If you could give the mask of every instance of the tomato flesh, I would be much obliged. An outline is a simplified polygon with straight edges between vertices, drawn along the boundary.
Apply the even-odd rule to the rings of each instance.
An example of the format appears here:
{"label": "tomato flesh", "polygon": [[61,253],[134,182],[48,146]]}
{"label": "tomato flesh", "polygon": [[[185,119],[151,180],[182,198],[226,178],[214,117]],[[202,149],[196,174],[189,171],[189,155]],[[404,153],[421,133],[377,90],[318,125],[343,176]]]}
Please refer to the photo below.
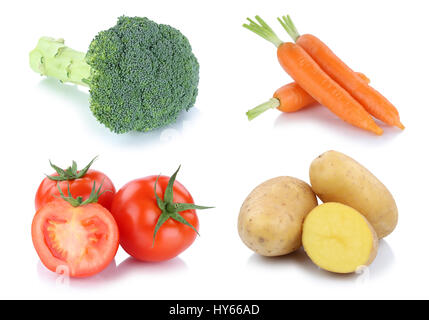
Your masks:
{"label": "tomato flesh", "polygon": [[104,269],[113,259],[117,251],[119,243],[119,237],[117,225],[112,216],[103,206],[93,203],[78,207],[72,206],[64,200],[54,200],[46,205],[35,214],[32,226],[32,237],[34,246],[43,264],[54,273],[61,267],[67,266],[69,275],[73,277],[86,277],[97,273]]}

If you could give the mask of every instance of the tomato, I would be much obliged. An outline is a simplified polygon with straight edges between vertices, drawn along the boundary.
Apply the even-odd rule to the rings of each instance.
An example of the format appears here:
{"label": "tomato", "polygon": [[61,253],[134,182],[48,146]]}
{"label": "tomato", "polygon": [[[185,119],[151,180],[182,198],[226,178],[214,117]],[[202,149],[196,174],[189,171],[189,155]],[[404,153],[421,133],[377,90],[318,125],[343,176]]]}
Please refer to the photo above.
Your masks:
{"label": "tomato", "polygon": [[60,195],[57,185],[58,182],[63,193],[66,193],[69,186],[71,193],[74,197],[82,196],[84,200],[88,198],[91,192],[95,180],[97,189],[102,183],[101,193],[99,199],[99,204],[109,210],[116,190],[112,182],[104,173],[94,170],[88,169],[92,162],[88,166],[80,171],[79,172],[76,168],[73,173],[72,167],[63,170],[51,164],[51,165],[57,172],[45,178],[41,183],[37,191],[35,199],[35,207],[37,211],[47,203],[60,196]]}
{"label": "tomato", "polygon": [[[134,258],[144,261],[162,261],[174,258],[190,246],[195,240],[199,226],[199,221],[194,208],[204,209],[205,207],[189,205],[192,209],[186,210],[174,210],[174,205],[178,203],[193,204],[193,198],[183,185],[175,180],[175,175],[170,179],[173,179],[171,201],[166,201],[168,191],[167,187],[170,177],[160,176],[156,185],[156,193],[160,198],[161,206],[168,205],[173,209],[170,216],[166,209],[162,210],[157,202],[154,189],[157,176],[152,176],[131,181],[120,189],[116,194],[112,203],[111,212],[118,224],[120,236],[120,243],[123,249]],[[162,214],[166,219],[155,233],[156,225]]]}
{"label": "tomato", "polygon": [[43,206],[35,215],[32,224],[32,238],[33,244],[43,264],[50,270],[54,272],[67,268],[68,274],[72,277],[85,277],[93,275],[99,272],[109,265],[118,250],[119,242],[118,227],[112,215],[102,206],[96,203],[91,203],[75,207],[63,199],[56,199]]}

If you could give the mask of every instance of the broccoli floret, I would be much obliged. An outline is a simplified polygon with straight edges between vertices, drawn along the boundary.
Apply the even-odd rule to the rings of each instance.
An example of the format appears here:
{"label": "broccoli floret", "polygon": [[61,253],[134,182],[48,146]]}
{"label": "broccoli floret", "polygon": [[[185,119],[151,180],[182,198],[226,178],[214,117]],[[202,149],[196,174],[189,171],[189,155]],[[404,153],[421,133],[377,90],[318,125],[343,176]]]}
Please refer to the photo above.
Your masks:
{"label": "broccoli floret", "polygon": [[64,46],[64,41],[47,38],[41,38],[37,47],[30,55],[30,64],[35,71],[45,75],[55,77],[62,81],[90,86],[90,107],[96,118],[113,132],[122,133],[133,131],[148,131],[174,123],[182,110],[188,110],[194,105],[198,91],[199,71],[199,64],[186,37],[179,31],[167,25],[158,24],[146,18],[122,16],[115,26],[98,34],[91,43],[86,55]]}

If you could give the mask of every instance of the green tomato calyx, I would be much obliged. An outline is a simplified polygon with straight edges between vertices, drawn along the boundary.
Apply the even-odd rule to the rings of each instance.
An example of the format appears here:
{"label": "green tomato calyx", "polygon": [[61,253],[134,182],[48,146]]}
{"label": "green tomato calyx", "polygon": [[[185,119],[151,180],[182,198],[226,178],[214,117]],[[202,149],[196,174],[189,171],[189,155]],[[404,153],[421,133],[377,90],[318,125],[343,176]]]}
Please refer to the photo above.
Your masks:
{"label": "green tomato calyx", "polygon": [[57,198],[60,198],[69,203],[74,207],[84,206],[84,205],[92,203],[98,203],[98,200],[100,196],[106,192],[113,192],[110,190],[104,190],[102,193],[101,190],[103,183],[101,183],[97,190],[96,186],[96,182],[94,181],[90,196],[85,200],[84,201],[82,196],[79,196],[75,198],[72,195],[70,189],[70,183],[68,183],[67,192],[68,190],[68,194],[69,195],[65,196],[60,186],[59,182],[57,182],[57,187],[59,191],[60,195],[61,196]]}
{"label": "green tomato calyx", "polygon": [[180,168],[180,166],[176,171],[170,178],[164,194],[163,201],[157,193],[157,187],[158,181],[160,176],[158,176],[155,182],[154,189],[156,201],[158,206],[162,212],[158,219],[154,232],[153,237],[153,242],[152,246],[154,246],[155,242],[156,235],[158,231],[165,222],[170,218],[183,224],[191,228],[199,235],[198,231],[196,230],[194,226],[184,219],[178,212],[189,210],[202,209],[209,209],[214,207],[201,206],[189,203],[173,203],[173,186]]}
{"label": "green tomato calyx", "polygon": [[66,169],[63,169],[55,165],[50,161],[50,166],[55,170],[58,175],[59,176],[54,176],[46,175],[50,180],[57,181],[69,181],[79,179],[83,177],[88,171],[92,165],[94,161],[99,157],[97,156],[93,158],[87,166],[80,170],[77,169],[77,163],[74,161],[72,161],[72,165]]}

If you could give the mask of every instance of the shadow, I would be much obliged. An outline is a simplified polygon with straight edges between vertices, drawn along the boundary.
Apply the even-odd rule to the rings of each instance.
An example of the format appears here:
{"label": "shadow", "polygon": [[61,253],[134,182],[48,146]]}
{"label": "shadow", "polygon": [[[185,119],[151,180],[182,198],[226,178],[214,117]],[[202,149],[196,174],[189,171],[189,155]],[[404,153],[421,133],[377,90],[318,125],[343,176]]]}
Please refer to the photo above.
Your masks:
{"label": "shadow", "polygon": [[138,132],[134,131],[119,135],[111,132],[106,128],[104,129],[108,131],[109,137],[112,141],[114,143],[121,146],[134,146],[137,144],[152,144],[167,143],[172,142],[180,138],[184,133],[186,129],[187,123],[195,121],[200,116],[200,112],[195,106],[188,111],[182,111],[175,123],[165,127],[161,128],[148,132]]}
{"label": "shadow", "polygon": [[247,262],[248,266],[256,267],[285,268],[283,267],[293,265],[300,266],[308,262],[308,259],[303,249],[300,249],[287,255],[280,256],[274,257],[268,257],[262,256],[256,253],[252,254],[249,258]]}
{"label": "shadow", "polygon": [[[61,108],[64,108],[64,105],[70,104],[77,109],[79,109],[81,121],[90,133],[93,138],[105,140],[107,136],[113,144],[122,145],[134,145],[137,143],[146,144],[164,142],[169,142],[178,138],[186,128],[186,123],[193,121],[200,116],[200,112],[195,106],[188,111],[182,111],[175,123],[163,128],[161,128],[148,132],[130,132],[122,134],[117,134],[112,132],[96,119],[92,113],[89,106],[89,101],[90,95],[88,89],[72,84],[64,84],[54,78],[44,77],[38,85],[40,89],[47,92],[47,95],[53,95],[64,100],[64,104],[58,107],[58,112],[61,113]],[[63,132],[73,132],[73,130],[66,130]]]}
{"label": "shadow", "polygon": [[116,277],[120,277],[137,275],[141,274],[150,275],[163,274],[182,273],[187,270],[188,270],[188,266],[186,264],[181,258],[177,257],[170,260],[159,262],[143,262],[136,259],[132,257],[127,257],[117,268],[116,273]]}
{"label": "shadow", "polygon": [[300,249],[290,254],[282,256],[276,257],[264,257],[257,254],[256,253],[251,256],[248,261],[248,265],[251,266],[267,268],[274,269],[284,270],[288,268],[293,268],[303,270],[311,275],[316,278],[335,279],[345,279],[354,278],[355,274],[337,274],[326,271],[321,269],[313,263],[307,255],[302,247]]}
{"label": "shadow", "polygon": [[[332,132],[342,133],[342,135],[352,138],[357,136],[362,137],[363,135],[372,138],[376,135],[364,130],[353,126],[340,119],[327,108],[319,104],[315,104],[313,105],[294,113],[281,113],[275,121],[274,125],[276,128],[285,127],[294,127],[299,126],[300,128],[311,127],[315,125],[319,125],[327,128],[331,128]],[[388,126],[375,119],[377,124],[384,130],[383,139],[393,140],[403,131],[397,128]],[[370,139],[374,141],[379,141],[380,139]]]}
{"label": "shadow", "polygon": [[84,108],[89,109],[89,98],[90,96],[87,88],[83,88],[79,86],[72,84],[66,84],[59,81],[53,78],[47,77],[43,77],[43,79],[39,82],[38,87],[41,90],[46,92],[50,95],[53,95],[73,104],[80,108]]}
{"label": "shadow", "polygon": [[117,266],[115,259],[101,272],[92,276],[84,278],[67,278],[64,276],[48,270],[39,260],[37,264],[37,273],[39,277],[43,281],[59,288],[82,288],[89,289],[104,286],[121,278],[137,275],[146,275],[167,274],[182,273],[189,269],[185,263],[181,258],[177,257],[173,259],[161,262],[142,262],[131,257],[129,257]]}
{"label": "shadow", "polygon": [[44,281],[44,282],[51,283],[55,284],[56,280],[58,277],[59,276],[55,273],[49,270],[44,266],[40,260],[38,260],[37,265],[37,273],[40,279]]}
{"label": "shadow", "polygon": [[[68,83],[63,83],[53,78],[45,77],[38,83],[38,88],[45,92],[48,100],[50,96],[55,97],[64,102],[56,106],[56,111],[60,116],[66,108],[70,107],[78,114],[79,122],[84,124],[85,127],[92,131],[92,134],[100,135],[104,132],[109,132],[109,130],[99,123],[93,115],[89,107],[89,100],[90,98],[89,89],[84,87]],[[71,129],[62,131],[66,134],[68,132],[73,132],[73,123],[66,123],[60,124],[66,129]],[[68,124],[71,128],[67,128]]]}
{"label": "shadow", "polygon": [[303,248],[300,249],[288,255],[276,257],[264,257],[255,253],[248,258],[247,266],[273,270],[274,269],[284,270],[288,268],[293,268],[302,270],[315,279],[320,281],[336,281],[350,283],[361,283],[375,280],[383,275],[392,266],[395,259],[394,254],[388,243],[384,240],[380,240],[378,253],[376,258],[372,264],[368,267],[366,271],[359,270],[354,273],[346,274],[339,274],[326,271],[316,266],[306,254]]}
{"label": "shadow", "polygon": [[395,260],[395,256],[393,251],[388,243],[383,239],[379,241],[379,247],[377,256],[374,261],[369,268],[371,277],[373,279],[380,277],[384,274],[390,269],[393,264]]}
{"label": "shadow", "polygon": [[115,279],[116,272],[117,268],[115,258],[104,270],[97,274],[89,277],[83,278],[66,278],[64,275],[58,274],[47,269],[39,259],[37,266],[37,272],[40,279],[57,287],[61,288],[72,287],[91,288],[100,286],[105,284]]}

